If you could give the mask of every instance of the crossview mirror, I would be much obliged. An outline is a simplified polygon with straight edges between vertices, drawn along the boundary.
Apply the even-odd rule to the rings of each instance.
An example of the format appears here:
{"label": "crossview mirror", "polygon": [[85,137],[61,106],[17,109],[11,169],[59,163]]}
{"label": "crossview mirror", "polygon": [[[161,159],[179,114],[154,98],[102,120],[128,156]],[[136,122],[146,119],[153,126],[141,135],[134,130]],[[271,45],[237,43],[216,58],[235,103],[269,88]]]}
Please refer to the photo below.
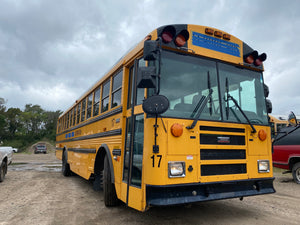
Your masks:
{"label": "crossview mirror", "polygon": [[297,120],[295,114],[292,112],[291,111],[288,117],[288,121],[290,125],[295,127],[296,125],[297,127]]}
{"label": "crossview mirror", "polygon": [[169,102],[168,98],[162,95],[154,95],[144,100],[143,104],[142,105],[143,110],[148,114],[151,114],[156,115],[161,114],[167,111],[169,107]]}
{"label": "crossview mirror", "polygon": [[139,88],[156,88],[156,78],[157,76],[156,71],[156,67],[152,66],[148,66],[150,67],[141,67],[138,69],[137,86]]}

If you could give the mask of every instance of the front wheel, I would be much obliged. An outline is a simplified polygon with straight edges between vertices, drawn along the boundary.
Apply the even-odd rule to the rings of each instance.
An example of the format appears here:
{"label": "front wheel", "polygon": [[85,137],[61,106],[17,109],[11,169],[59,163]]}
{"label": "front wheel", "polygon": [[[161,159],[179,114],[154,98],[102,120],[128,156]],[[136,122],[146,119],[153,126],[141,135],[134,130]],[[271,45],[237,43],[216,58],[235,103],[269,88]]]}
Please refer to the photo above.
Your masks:
{"label": "front wheel", "polygon": [[4,179],[7,171],[7,166],[6,162],[2,162],[0,168],[0,181],[1,183]]}
{"label": "front wheel", "polygon": [[118,205],[118,201],[119,201],[117,197],[114,183],[112,183],[111,178],[111,172],[107,155],[106,155],[104,159],[104,163],[103,180],[103,186],[104,198],[104,202],[107,207],[114,206]]}
{"label": "front wheel", "polygon": [[300,184],[300,162],[299,162],[295,164],[294,163],[292,170],[293,177],[294,181],[298,184]]}

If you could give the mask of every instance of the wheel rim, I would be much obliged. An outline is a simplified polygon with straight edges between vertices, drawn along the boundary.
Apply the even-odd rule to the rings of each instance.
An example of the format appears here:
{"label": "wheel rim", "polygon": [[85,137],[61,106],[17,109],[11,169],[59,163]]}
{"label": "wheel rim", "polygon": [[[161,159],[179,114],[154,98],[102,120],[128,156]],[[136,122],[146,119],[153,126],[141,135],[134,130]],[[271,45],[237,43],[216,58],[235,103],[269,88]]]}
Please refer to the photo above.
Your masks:
{"label": "wheel rim", "polygon": [[298,181],[300,181],[300,168],[299,168],[295,171],[295,175]]}

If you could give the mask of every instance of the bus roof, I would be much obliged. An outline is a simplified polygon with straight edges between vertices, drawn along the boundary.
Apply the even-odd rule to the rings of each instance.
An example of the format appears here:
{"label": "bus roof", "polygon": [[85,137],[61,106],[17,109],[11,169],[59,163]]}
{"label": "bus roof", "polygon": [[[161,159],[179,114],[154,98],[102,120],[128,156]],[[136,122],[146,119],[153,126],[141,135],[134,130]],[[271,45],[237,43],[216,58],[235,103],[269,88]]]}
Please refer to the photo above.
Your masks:
{"label": "bus roof", "polygon": [[[195,54],[200,53],[205,57],[217,59],[259,71],[263,71],[263,65],[258,66],[254,66],[244,62],[244,56],[255,51],[253,49],[236,37],[228,33],[218,29],[206,26],[187,24],[174,24],[170,25],[165,25],[158,28],[149,33],[144,40],[141,41],[127,52],[113,65],[111,69],[94,84],[63,113],[60,118],[64,115],[81,101],[91,92],[118,70],[119,70],[122,65],[126,65],[130,60],[140,54],[143,48],[143,44],[146,39],[156,40],[160,36],[162,35],[164,31],[175,32],[174,37],[179,35],[183,31],[187,31],[189,35],[186,46],[185,48],[177,48],[175,45],[175,50],[180,51],[184,51],[190,54]],[[163,44],[163,48],[174,48],[172,45],[168,46],[168,44]]]}

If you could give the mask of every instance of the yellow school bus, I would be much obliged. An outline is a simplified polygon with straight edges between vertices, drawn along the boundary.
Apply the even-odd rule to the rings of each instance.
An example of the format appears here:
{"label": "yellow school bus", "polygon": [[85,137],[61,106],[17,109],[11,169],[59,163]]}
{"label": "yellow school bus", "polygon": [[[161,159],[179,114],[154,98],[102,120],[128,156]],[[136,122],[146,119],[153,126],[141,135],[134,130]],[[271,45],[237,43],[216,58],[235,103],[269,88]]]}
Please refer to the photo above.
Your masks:
{"label": "yellow school bus", "polygon": [[271,115],[267,115],[269,116],[269,123],[271,128],[271,132],[272,140],[276,134],[277,136],[277,134],[280,130],[281,129],[287,127],[289,124],[290,123],[286,120],[279,119]]}
{"label": "yellow school bus", "polygon": [[232,198],[238,198],[275,192],[273,185],[273,177],[270,128],[268,122],[268,115],[271,111],[271,106],[263,79],[263,63],[266,59],[266,53],[260,53],[229,33],[210,27],[185,24],[165,25],[154,30],[115,64],[111,70],[81,97],[58,119],[56,149],[56,157],[62,160],[62,173],[66,176],[75,173],[86,179],[93,179],[95,191],[103,189],[105,206],[115,206],[121,201],[130,207],[143,212],[153,206],[164,206]]}

